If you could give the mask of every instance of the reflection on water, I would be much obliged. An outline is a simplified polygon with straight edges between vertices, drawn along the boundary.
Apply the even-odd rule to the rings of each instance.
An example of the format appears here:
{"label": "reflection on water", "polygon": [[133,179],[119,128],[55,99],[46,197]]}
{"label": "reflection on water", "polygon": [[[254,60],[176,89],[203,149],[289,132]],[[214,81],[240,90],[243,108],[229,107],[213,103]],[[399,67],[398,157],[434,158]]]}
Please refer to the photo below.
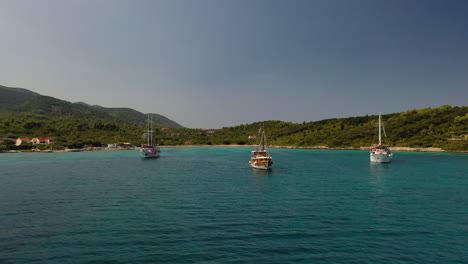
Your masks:
{"label": "reflection on water", "polygon": [[390,163],[378,163],[370,162],[370,171],[372,176],[376,176],[377,178],[381,178],[385,176],[385,172],[388,171],[388,165],[390,165]]}
{"label": "reflection on water", "polygon": [[375,194],[379,194],[380,195],[384,193],[385,193],[386,187],[386,182],[391,175],[391,163],[378,163],[370,162],[370,174],[369,181],[371,188]]}
{"label": "reflection on water", "polygon": [[252,174],[254,176],[267,176],[271,174],[272,172],[272,170],[263,170],[251,168]]}

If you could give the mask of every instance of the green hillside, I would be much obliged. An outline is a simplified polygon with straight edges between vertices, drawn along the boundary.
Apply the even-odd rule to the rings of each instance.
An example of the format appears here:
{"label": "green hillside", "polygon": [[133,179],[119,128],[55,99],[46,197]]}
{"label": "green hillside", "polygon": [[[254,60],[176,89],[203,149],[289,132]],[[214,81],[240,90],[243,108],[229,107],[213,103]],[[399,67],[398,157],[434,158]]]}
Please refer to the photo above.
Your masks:
{"label": "green hillside", "polygon": [[[165,144],[183,144],[186,140],[194,144],[255,144],[255,139],[248,139],[248,135],[256,135],[259,128],[263,126],[265,128],[269,144],[277,146],[312,147],[318,147],[323,146],[331,148],[356,148],[369,146],[378,140],[377,127],[378,115],[365,116],[323,120],[312,122],[296,123],[277,121],[267,121],[208,131],[193,129],[172,129],[169,134],[166,130],[158,135],[159,140]],[[437,147],[449,150],[468,150],[468,106],[459,107],[443,106],[436,108],[428,108],[417,110],[411,110],[401,113],[387,114],[382,116],[387,136],[383,141],[390,146],[411,147]],[[175,137],[169,135],[181,134]]]}
{"label": "green hillside", "polygon": [[[100,146],[111,143],[129,142],[135,145],[143,143],[147,116],[130,108],[106,108],[78,103],[74,104],[50,97],[42,96],[35,96],[10,110],[0,109],[0,138],[8,138],[50,136],[56,141],[56,146],[80,147],[84,145]],[[161,126],[160,120],[154,114],[155,141],[162,145],[185,145],[255,144],[255,139],[249,139],[249,135],[256,135],[260,126],[265,128],[269,144],[277,146],[342,148],[356,148],[368,146],[377,141],[377,129],[378,115],[371,115],[298,123],[278,121],[267,121],[209,130],[176,127],[168,128]],[[394,147],[437,147],[449,150],[468,151],[468,106],[454,107],[448,106],[410,110],[400,113],[386,114],[382,116],[387,136],[383,142]],[[4,143],[0,148],[7,149]]]}
{"label": "green hillside", "polygon": [[95,119],[104,120],[113,120],[114,118],[107,114],[101,111],[98,111],[92,107],[88,107],[84,105],[75,104],[62,100],[47,96],[37,96],[11,109],[11,110],[16,112],[31,113],[53,116],[57,117],[62,116],[66,117]]}
{"label": "green hillside", "polygon": [[[114,122],[128,124],[146,124],[147,120],[147,115],[130,108],[107,108],[99,106],[92,106],[85,103],[73,103],[48,96],[44,96],[22,88],[11,88],[0,85],[0,111],[4,111],[3,116],[11,115],[12,117],[21,113],[30,113],[47,116],[55,118],[57,117],[96,120],[104,122]],[[155,126],[164,127],[182,127],[181,125],[161,115],[156,114],[152,114]]]}
{"label": "green hillside", "polygon": [[[113,117],[120,122],[132,124],[146,124],[148,119],[147,115],[143,114],[142,113],[130,108],[107,108],[99,106],[93,106],[93,108],[97,110],[108,114]],[[160,126],[164,126],[178,128],[182,127],[181,125],[161,115],[152,113],[151,117],[154,123],[158,124]]]}
{"label": "green hillside", "polygon": [[40,95],[31,91],[25,89],[19,88],[13,88],[2,86],[0,84],[0,109],[11,109],[17,106],[18,105],[22,104],[31,99]]}
{"label": "green hillside", "polygon": [[134,144],[140,144],[143,126],[139,125],[105,121],[95,118],[82,118],[46,115],[31,113],[16,113],[5,111],[0,111],[0,138],[4,138],[15,139],[19,137],[29,137],[29,138],[46,136],[51,137],[56,141],[56,147],[66,146],[72,148],[82,147],[84,145],[100,146],[109,143],[114,143],[131,142]]}

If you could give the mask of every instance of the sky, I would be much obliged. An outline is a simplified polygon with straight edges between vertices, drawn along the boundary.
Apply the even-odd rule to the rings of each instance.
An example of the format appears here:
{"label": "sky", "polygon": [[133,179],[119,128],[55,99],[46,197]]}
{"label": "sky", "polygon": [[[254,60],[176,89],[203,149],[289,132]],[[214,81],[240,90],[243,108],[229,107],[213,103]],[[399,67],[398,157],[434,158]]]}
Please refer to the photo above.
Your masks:
{"label": "sky", "polygon": [[269,120],[279,120],[298,123],[325,119],[399,112],[443,105],[468,106],[468,1],[448,0],[303,0],[25,0],[0,0],[0,85],[23,88],[72,102],[84,102],[109,107],[129,107],[144,113],[158,113],[190,128],[218,128]]}

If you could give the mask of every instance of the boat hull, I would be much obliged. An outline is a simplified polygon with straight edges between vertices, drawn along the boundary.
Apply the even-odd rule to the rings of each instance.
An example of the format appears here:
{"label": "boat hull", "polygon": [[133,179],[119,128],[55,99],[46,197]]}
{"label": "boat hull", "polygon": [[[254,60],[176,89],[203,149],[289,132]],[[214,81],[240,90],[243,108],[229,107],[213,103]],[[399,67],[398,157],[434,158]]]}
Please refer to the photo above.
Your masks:
{"label": "boat hull", "polygon": [[249,162],[252,168],[264,170],[266,170],[270,169],[273,164],[273,162],[270,157],[267,158],[252,158]]}
{"label": "boat hull", "polygon": [[370,160],[371,162],[380,163],[389,163],[393,160],[392,159],[393,154],[389,153],[371,153],[370,156]]}
{"label": "boat hull", "polygon": [[160,154],[159,152],[154,152],[142,150],[141,152],[140,150],[140,154],[142,158],[157,158],[161,155]]}
{"label": "boat hull", "polygon": [[258,144],[251,152],[251,157],[249,162],[252,168],[262,170],[268,170],[273,164],[272,158],[269,153],[265,146],[267,145],[264,130],[265,129],[261,128],[259,130],[259,137],[260,139]]}
{"label": "boat hull", "polygon": [[265,166],[260,166],[252,165],[251,163],[251,167],[255,169],[263,170],[267,170],[271,169],[271,167]]}

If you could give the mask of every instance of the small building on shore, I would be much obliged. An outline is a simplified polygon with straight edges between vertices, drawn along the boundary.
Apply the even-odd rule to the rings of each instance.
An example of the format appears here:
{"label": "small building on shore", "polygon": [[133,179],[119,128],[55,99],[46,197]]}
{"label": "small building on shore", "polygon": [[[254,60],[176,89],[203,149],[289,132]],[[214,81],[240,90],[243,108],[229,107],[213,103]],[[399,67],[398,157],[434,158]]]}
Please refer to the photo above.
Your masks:
{"label": "small building on shore", "polygon": [[16,141],[15,145],[18,146],[20,146],[22,144],[28,144],[32,142],[30,138],[17,138]]}
{"label": "small building on shore", "polygon": [[39,138],[34,138],[31,140],[32,144],[48,145],[52,143],[53,143],[53,142],[52,138],[48,137],[37,137]]}

